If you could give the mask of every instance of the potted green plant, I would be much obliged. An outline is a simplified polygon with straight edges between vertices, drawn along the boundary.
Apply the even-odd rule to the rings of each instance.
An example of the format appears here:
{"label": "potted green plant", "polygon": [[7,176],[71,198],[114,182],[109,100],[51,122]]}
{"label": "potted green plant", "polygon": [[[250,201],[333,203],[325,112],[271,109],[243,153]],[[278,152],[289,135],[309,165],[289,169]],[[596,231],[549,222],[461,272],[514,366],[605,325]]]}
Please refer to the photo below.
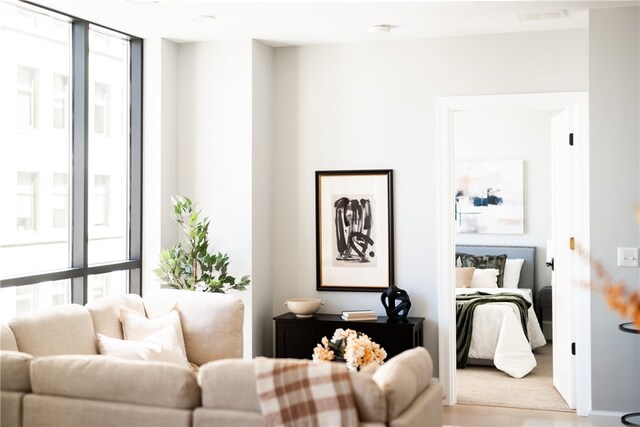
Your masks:
{"label": "potted green plant", "polygon": [[162,249],[160,256],[160,265],[153,271],[163,284],[173,288],[207,292],[225,293],[233,289],[243,291],[249,285],[250,279],[247,274],[239,280],[228,274],[229,256],[220,252],[214,253],[209,253],[209,241],[208,237],[209,225],[208,217],[201,217],[201,210],[196,210],[192,201],[188,197],[176,196],[172,198],[173,209],[172,216],[180,226],[184,235],[183,240],[175,245],[170,250]]}

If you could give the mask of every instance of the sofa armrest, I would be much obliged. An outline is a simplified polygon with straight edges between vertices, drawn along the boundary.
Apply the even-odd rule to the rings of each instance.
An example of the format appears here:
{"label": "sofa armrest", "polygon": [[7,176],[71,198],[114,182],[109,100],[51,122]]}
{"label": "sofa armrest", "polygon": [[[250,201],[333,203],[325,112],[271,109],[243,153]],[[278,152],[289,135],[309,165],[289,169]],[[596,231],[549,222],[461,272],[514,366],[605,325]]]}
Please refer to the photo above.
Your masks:
{"label": "sofa armrest", "polygon": [[388,420],[392,420],[400,415],[416,398],[424,390],[428,387],[431,381],[433,370],[433,363],[429,352],[423,347],[418,347],[405,351],[392,358],[374,373],[373,379],[383,391],[386,397],[388,412]]}
{"label": "sofa armrest", "polygon": [[0,388],[4,391],[29,392],[31,390],[30,379],[30,365],[33,358],[30,354],[14,351],[0,351]]}
{"label": "sofa armrest", "polygon": [[438,427],[442,426],[443,410],[443,390],[441,384],[433,383],[419,394],[413,402],[396,418],[389,420],[389,427],[411,427],[415,426],[432,427]]}
{"label": "sofa armrest", "polygon": [[14,335],[8,325],[3,323],[4,324],[0,324],[0,350],[18,351],[17,343]]}
{"label": "sofa armrest", "polygon": [[35,358],[31,365],[31,386],[34,394],[38,394],[145,405],[183,409],[193,409],[200,404],[200,393],[195,374],[188,369],[165,363],[120,359],[108,356],[92,355],[72,355]]}
{"label": "sofa armrest", "polygon": [[226,359],[207,363],[199,368],[198,379],[202,392],[202,407],[210,409],[220,409],[255,412],[261,415],[261,411],[256,390],[256,380],[254,370],[254,361],[238,359]]}

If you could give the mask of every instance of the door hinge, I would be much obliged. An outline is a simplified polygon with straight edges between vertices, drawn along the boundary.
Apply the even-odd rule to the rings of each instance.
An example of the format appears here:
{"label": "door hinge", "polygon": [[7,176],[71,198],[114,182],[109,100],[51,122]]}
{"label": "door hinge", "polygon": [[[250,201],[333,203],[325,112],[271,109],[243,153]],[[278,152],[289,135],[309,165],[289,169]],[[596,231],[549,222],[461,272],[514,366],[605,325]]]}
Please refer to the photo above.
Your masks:
{"label": "door hinge", "polygon": [[576,344],[577,343],[573,342],[571,344],[571,354],[575,356],[576,354]]}
{"label": "door hinge", "polygon": [[574,251],[575,249],[575,241],[574,237],[571,237],[569,242],[570,250]]}
{"label": "door hinge", "polygon": [[574,135],[575,134],[571,133],[569,135],[569,145],[572,146],[574,145]]}

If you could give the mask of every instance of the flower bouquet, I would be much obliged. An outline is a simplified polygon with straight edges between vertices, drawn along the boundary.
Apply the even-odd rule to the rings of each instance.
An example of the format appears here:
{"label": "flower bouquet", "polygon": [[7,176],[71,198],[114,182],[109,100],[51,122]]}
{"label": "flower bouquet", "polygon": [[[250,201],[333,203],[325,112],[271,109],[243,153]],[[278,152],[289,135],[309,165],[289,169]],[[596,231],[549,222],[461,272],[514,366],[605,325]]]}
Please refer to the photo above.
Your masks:
{"label": "flower bouquet", "polygon": [[372,341],[366,334],[349,329],[345,330],[340,328],[335,331],[330,341],[326,336],[322,338],[321,343],[316,346],[313,355],[313,360],[317,362],[328,362],[343,359],[346,363],[348,370],[360,370],[360,368],[373,364],[382,365],[387,355],[385,350],[378,344]]}

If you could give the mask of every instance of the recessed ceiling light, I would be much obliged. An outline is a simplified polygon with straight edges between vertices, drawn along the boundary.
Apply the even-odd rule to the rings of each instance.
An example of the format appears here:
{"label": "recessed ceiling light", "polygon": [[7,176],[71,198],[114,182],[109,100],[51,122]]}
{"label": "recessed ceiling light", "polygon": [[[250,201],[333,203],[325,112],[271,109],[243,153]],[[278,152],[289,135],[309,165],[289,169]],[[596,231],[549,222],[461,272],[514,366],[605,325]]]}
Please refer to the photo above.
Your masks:
{"label": "recessed ceiling light", "polygon": [[374,33],[389,33],[393,27],[392,25],[382,24],[378,24],[380,25],[374,25],[369,27],[369,32]]}
{"label": "recessed ceiling light", "polygon": [[200,23],[211,23],[216,20],[216,17],[212,15],[200,15],[192,17],[192,21]]}

